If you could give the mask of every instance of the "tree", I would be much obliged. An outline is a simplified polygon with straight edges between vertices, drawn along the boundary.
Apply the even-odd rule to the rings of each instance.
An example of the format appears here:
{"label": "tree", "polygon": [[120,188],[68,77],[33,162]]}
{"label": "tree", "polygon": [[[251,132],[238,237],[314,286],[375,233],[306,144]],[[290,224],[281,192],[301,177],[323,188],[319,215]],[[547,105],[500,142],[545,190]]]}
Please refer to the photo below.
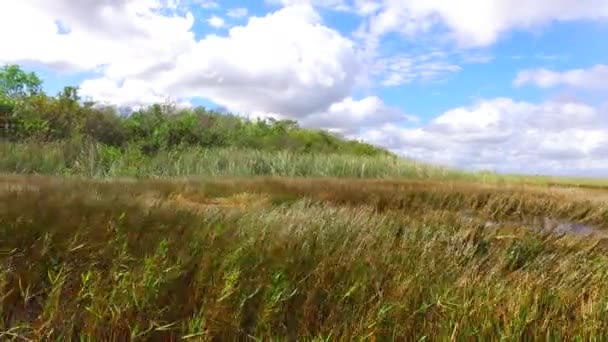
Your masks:
{"label": "tree", "polygon": [[28,97],[40,93],[42,82],[34,73],[26,73],[18,65],[6,65],[0,69],[0,128],[2,128],[2,136],[9,135],[11,123],[11,116],[14,111],[17,99]]}
{"label": "tree", "polygon": [[28,73],[24,71],[17,65],[7,65],[0,68],[0,128],[4,128],[4,134],[8,134],[11,119],[9,119],[15,108],[16,100],[32,96],[41,93],[42,80],[33,72]]}
{"label": "tree", "polygon": [[17,98],[29,97],[41,93],[42,80],[33,72],[28,73],[24,71],[17,65],[6,65],[0,69],[0,98],[16,99]]}
{"label": "tree", "polygon": [[78,93],[79,92],[79,88],[78,87],[70,86],[65,86],[63,90],[62,91],[58,93],[57,97],[65,102],[73,103],[77,103],[80,99],[80,97]]}

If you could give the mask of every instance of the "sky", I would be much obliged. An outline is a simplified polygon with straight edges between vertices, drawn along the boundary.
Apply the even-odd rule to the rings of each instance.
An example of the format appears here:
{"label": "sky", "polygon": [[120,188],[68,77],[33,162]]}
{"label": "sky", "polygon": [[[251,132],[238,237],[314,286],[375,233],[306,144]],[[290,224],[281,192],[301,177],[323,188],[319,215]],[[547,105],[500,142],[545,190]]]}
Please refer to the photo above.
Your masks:
{"label": "sky", "polygon": [[492,170],[496,172],[608,177],[608,0],[458,0],[261,0],[257,1],[163,0],[5,0],[0,2],[0,64],[17,64],[42,76],[45,90],[53,95],[66,86],[79,86],[81,96],[103,103],[134,107],[170,100],[182,105],[224,109],[250,118],[265,117],[296,119],[301,126],[325,129],[381,146],[412,159],[471,170]]}

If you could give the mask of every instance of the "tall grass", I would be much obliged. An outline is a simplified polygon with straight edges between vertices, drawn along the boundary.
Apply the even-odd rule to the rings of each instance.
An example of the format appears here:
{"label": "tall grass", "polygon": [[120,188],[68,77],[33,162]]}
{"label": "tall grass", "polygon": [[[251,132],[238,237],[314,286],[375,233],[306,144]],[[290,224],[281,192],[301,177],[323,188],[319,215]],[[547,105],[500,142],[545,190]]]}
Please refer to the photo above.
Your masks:
{"label": "tall grass", "polygon": [[448,178],[461,179],[472,178],[467,173],[396,158],[391,156],[357,156],[337,154],[299,153],[284,151],[269,151],[234,149],[214,149],[188,148],[162,151],[150,156],[142,154],[139,149],[133,147],[122,150],[94,143],[66,142],[68,143],[27,143],[0,143],[0,171],[7,173],[32,173],[58,175],[73,174],[94,177],[160,177],[183,176],[301,176],[373,178],[403,177],[408,178]]}
{"label": "tall grass", "polygon": [[162,177],[215,176],[275,176],[298,177],[320,177],[449,180],[463,180],[486,184],[529,184],[543,186],[573,186],[587,188],[608,188],[608,182],[603,179],[568,178],[541,176],[505,175],[490,172],[471,172],[436,166],[412,160],[385,155],[373,156],[358,156],[341,154],[299,153],[284,151],[267,151],[226,148],[205,149],[191,147],[158,152],[152,155],[145,155],[135,146],[119,149],[96,143],[73,141],[56,143],[43,143],[39,142],[19,143],[0,142],[0,172],[19,174],[74,175],[89,177],[135,177],[139,178]]}
{"label": "tall grass", "polygon": [[[532,232],[521,228],[485,229],[479,223],[462,221],[452,205],[430,207],[435,189],[410,187],[422,212],[396,207],[378,211],[379,202],[340,204],[323,193],[350,198],[362,185],[353,182],[351,192],[345,189],[347,182],[324,183],[305,195],[287,184],[251,180],[246,184],[224,180],[213,183],[154,181],[86,181],[82,180],[8,177],[2,179],[0,218],[0,334],[1,339],[30,340],[352,340],[533,340],[590,340],[608,336],[608,257],[601,242]],[[483,190],[455,188],[451,190],[468,198]],[[368,186],[386,190],[385,183]]]}

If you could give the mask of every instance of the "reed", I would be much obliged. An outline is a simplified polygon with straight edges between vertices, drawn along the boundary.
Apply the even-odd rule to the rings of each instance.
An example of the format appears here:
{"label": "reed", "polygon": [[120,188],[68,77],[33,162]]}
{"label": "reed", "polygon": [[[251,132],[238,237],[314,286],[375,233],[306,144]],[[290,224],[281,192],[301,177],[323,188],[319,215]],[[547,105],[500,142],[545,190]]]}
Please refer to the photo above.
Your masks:
{"label": "reed", "polygon": [[[0,337],[9,340],[268,340],[272,339],[335,340],[353,339],[406,340],[532,339],[585,340],[608,336],[608,259],[603,240],[534,232],[523,223],[494,229],[483,228],[484,215],[501,212],[502,217],[526,219],[544,208],[547,215],[581,216],[599,213],[602,205],[527,187],[495,187],[453,182],[324,179],[230,178],[150,180],[25,176],[0,176],[0,315]],[[461,210],[478,209],[480,220],[463,220]]]}

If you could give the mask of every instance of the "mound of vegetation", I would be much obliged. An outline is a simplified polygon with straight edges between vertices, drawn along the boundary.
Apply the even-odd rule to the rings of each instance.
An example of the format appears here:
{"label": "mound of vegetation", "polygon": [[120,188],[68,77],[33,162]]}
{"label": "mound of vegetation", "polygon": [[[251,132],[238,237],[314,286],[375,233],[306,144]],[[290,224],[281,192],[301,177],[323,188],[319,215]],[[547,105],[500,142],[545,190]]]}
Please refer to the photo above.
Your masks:
{"label": "mound of vegetation", "polygon": [[258,175],[291,176],[371,177],[462,178],[470,177],[466,173],[426,165],[398,157],[387,150],[358,141],[348,140],[326,131],[302,128],[293,120],[250,120],[240,116],[198,108],[180,108],[170,103],[152,105],[124,114],[118,108],[81,100],[76,87],[66,87],[56,96],[46,95],[41,88],[42,82],[36,74],[23,71],[19,66],[11,65],[0,68],[0,173],[32,173],[105,177],[118,176],[247,176]]}
{"label": "mound of vegetation", "polygon": [[163,150],[170,150],[182,147],[254,149],[266,151],[291,151],[299,153],[334,153],[371,156],[390,155],[386,150],[356,141],[350,141],[325,131],[300,128],[294,120],[249,120],[238,116],[211,111],[201,108],[178,108],[172,104],[157,104],[140,109],[126,115],[121,115],[116,107],[101,105],[81,100],[76,87],[66,87],[56,96],[48,96],[41,89],[42,82],[35,73],[25,73],[19,66],[11,65],[0,69],[0,125],[4,139],[15,142],[24,141],[52,142],[83,138],[109,146],[120,148],[135,146],[147,155]]}

